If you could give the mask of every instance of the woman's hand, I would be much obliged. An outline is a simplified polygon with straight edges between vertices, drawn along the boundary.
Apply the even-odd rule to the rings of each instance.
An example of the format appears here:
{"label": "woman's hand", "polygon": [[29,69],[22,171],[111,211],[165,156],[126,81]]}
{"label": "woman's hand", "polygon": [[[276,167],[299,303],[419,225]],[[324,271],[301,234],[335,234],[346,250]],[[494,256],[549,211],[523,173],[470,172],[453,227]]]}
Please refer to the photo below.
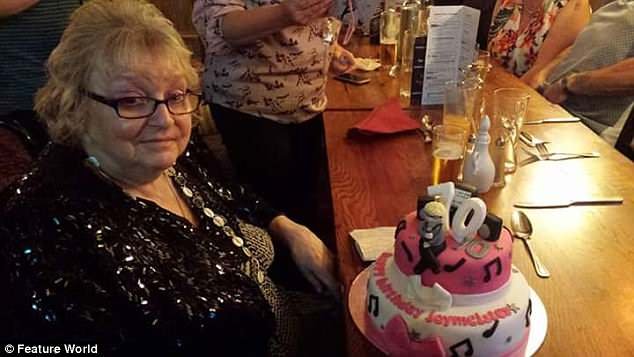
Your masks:
{"label": "woman's hand", "polygon": [[339,297],[339,285],[335,277],[335,271],[334,258],[328,249],[315,234],[306,227],[296,223],[285,216],[281,215],[273,219],[269,226],[269,230],[274,237],[282,240],[287,244],[294,260],[301,272],[315,289],[319,293],[325,292],[335,297]]}
{"label": "woman's hand", "polygon": [[337,75],[349,72],[355,69],[355,58],[353,54],[342,47],[338,44],[335,44],[333,58],[330,65],[330,70],[333,74]]}
{"label": "woman's hand", "polygon": [[305,25],[311,22],[312,20],[326,16],[332,4],[332,0],[285,0],[281,5],[288,17],[297,25]]}

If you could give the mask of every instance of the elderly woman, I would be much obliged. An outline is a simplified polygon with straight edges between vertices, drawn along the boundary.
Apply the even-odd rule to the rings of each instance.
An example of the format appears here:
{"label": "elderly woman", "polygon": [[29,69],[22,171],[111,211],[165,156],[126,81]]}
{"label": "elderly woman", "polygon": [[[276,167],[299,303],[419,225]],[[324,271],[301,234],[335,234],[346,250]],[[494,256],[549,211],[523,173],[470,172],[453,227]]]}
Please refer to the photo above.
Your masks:
{"label": "elderly woman", "polygon": [[287,244],[301,271],[318,290],[336,291],[331,254],[310,230],[291,221],[240,187],[230,187],[215,180],[199,159],[206,150],[190,142],[192,115],[200,105],[197,74],[190,64],[190,54],[175,29],[154,6],[139,0],[92,0],[77,10],[48,62],[49,80],[36,97],[36,110],[46,122],[53,144],[36,163],[35,168],[4,195],[0,221],[2,268],[4,274],[0,336],[8,341],[97,343],[98,352],[151,354],[260,356],[268,354],[289,354],[293,347],[294,319],[282,291],[266,276],[272,257],[271,242],[264,228],[279,241]]}
{"label": "elderly woman", "polygon": [[591,10],[588,0],[497,0],[493,13],[493,18],[489,33],[488,48],[492,57],[510,72],[521,78],[526,83],[536,89],[543,81],[545,76],[543,71],[553,60],[572,44],[579,33],[589,21]]}

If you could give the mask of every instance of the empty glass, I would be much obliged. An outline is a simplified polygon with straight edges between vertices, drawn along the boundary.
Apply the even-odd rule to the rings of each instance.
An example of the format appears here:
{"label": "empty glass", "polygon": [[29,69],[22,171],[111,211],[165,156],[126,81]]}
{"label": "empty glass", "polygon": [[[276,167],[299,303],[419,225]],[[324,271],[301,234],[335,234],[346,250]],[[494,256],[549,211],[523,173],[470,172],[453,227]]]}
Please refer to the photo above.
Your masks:
{"label": "empty glass", "polygon": [[471,134],[472,125],[470,112],[470,108],[468,94],[465,88],[465,82],[461,81],[449,81],[445,83],[444,94],[443,116],[442,121],[443,125],[450,125],[462,128],[465,132],[467,137]]}
{"label": "empty glass", "polygon": [[507,137],[505,171],[507,173],[514,173],[517,167],[517,158],[518,134],[522,127],[527,110],[528,102],[531,96],[523,90],[515,88],[501,88],[494,91],[494,116],[497,127],[501,125],[504,129]]}

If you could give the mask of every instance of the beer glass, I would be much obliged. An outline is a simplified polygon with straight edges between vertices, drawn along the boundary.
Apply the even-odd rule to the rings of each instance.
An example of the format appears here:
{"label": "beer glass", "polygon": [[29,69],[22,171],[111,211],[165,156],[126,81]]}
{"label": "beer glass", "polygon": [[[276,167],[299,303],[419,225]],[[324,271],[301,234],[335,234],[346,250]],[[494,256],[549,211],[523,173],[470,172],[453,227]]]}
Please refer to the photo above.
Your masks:
{"label": "beer glass", "polygon": [[496,127],[502,126],[505,130],[507,137],[505,171],[507,173],[512,173],[516,171],[517,167],[517,157],[518,135],[522,127],[527,110],[527,108],[530,97],[524,90],[515,88],[501,88],[494,91],[494,118]]}
{"label": "beer glass", "polygon": [[432,174],[432,184],[437,184],[451,181],[456,182],[461,172],[462,162],[464,154],[464,150],[466,139],[466,132],[463,128],[449,125],[438,125],[433,128],[432,155],[433,155]]}
{"label": "beer glass", "polygon": [[444,95],[443,116],[442,121],[443,125],[447,125],[456,126],[464,129],[467,136],[470,135],[472,126],[469,113],[467,93],[466,94],[464,83],[463,81],[449,81],[445,83]]}
{"label": "beer glass", "polygon": [[380,61],[383,69],[388,69],[396,64],[397,52],[397,43],[399,39],[400,19],[400,14],[394,9],[389,9],[382,12],[380,16]]}

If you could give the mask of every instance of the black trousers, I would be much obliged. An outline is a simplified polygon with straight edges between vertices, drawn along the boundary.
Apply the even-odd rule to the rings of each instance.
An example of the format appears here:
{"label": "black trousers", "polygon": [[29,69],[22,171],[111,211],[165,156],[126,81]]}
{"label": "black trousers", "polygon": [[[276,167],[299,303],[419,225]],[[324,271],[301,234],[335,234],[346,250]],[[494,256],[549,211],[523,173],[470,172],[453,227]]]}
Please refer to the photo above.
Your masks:
{"label": "black trousers", "polygon": [[276,208],[282,211],[292,219],[307,226],[317,234],[330,248],[334,248],[330,237],[334,237],[332,215],[332,209],[322,113],[300,124],[281,124],[269,119],[257,117],[217,105],[211,104],[211,112],[236,173],[238,181],[249,184],[253,189]]}

